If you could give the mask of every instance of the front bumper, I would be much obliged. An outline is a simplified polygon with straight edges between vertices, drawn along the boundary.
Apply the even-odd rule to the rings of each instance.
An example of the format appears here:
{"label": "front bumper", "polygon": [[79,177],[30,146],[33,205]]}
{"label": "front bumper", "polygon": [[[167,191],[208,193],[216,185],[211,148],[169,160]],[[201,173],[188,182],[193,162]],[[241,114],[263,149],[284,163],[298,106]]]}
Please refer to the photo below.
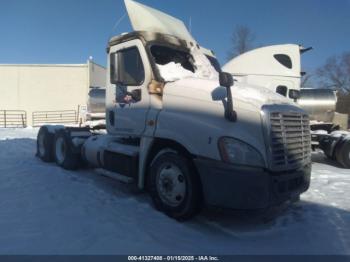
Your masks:
{"label": "front bumper", "polygon": [[297,197],[308,189],[310,184],[311,168],[310,164],[298,170],[276,173],[269,172],[261,168],[241,167],[219,161],[204,159],[194,159],[195,163],[201,179],[204,198],[207,205],[219,206],[221,207],[239,209],[259,209],[266,208],[277,205]]}

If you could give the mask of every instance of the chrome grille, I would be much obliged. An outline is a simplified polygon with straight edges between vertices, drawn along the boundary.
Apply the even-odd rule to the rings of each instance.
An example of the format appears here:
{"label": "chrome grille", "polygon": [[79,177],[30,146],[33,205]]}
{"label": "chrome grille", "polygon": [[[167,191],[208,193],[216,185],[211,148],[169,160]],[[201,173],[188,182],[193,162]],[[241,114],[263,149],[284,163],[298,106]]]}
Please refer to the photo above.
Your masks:
{"label": "chrome grille", "polygon": [[267,128],[268,132],[267,136],[268,146],[270,150],[270,169],[278,171],[292,169],[308,164],[311,160],[311,136],[310,131],[309,118],[307,114],[295,107],[296,110],[272,111],[266,112],[268,117]]}

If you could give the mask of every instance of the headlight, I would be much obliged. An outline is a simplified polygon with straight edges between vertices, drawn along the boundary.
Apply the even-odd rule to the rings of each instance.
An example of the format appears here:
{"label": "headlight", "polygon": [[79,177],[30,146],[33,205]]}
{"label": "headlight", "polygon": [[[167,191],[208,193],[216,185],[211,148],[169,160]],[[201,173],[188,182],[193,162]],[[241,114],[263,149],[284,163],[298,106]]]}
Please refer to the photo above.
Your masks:
{"label": "headlight", "polygon": [[253,166],[264,167],[264,161],[262,156],[255,148],[244,142],[233,138],[225,137],[219,138],[219,148],[221,156],[224,162],[228,162],[233,164]]}

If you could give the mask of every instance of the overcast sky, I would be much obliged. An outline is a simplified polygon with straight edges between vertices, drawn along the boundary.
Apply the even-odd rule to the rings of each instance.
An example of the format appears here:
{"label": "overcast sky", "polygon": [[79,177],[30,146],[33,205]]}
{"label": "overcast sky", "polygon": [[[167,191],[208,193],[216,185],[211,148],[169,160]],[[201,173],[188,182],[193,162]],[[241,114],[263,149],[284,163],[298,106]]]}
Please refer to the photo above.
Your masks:
{"label": "overcast sky", "polygon": [[[223,65],[226,61],[227,53],[230,46],[230,38],[233,30],[237,24],[249,26],[256,35],[256,45],[264,45],[288,43],[295,43],[314,47],[314,51],[304,54],[303,65],[306,70],[311,70],[323,64],[329,56],[350,50],[350,0],[200,0],[139,0],[143,3],[168,13],[181,19],[187,24],[192,20],[192,33],[201,45],[214,50]],[[85,63],[89,56],[93,56],[94,60],[105,66],[106,59],[105,48],[109,36],[131,31],[130,23],[127,16],[113,32],[113,28],[116,22],[126,11],[122,0],[0,0],[0,63]]]}

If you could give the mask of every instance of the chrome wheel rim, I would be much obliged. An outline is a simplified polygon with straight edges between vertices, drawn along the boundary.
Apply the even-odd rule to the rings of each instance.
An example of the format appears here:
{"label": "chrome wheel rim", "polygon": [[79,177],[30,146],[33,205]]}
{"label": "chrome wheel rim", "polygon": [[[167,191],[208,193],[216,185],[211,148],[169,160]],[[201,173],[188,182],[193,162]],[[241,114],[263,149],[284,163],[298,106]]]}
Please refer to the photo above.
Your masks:
{"label": "chrome wheel rim", "polygon": [[164,163],[160,168],[157,177],[157,189],[160,197],[163,202],[170,206],[175,207],[179,206],[184,201],[186,193],[186,184],[185,177],[182,171],[175,164],[171,163]]}
{"label": "chrome wheel rim", "polygon": [[66,151],[66,147],[64,139],[61,137],[59,137],[56,141],[55,149],[55,153],[57,161],[61,164],[64,162]]}

